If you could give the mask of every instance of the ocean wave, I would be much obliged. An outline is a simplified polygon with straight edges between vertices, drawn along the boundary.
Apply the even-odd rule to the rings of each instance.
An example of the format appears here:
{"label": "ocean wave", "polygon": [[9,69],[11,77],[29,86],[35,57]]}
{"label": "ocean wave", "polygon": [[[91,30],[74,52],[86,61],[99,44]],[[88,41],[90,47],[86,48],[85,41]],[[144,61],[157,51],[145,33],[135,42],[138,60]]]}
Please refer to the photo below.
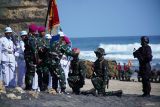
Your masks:
{"label": "ocean wave", "polygon": [[[141,46],[140,43],[128,44],[102,44],[102,43],[98,46],[105,49],[105,52],[108,54],[104,57],[107,59],[111,60],[115,60],[122,63],[129,61],[127,60],[133,60],[131,61],[135,64],[133,65],[138,65],[138,61],[137,59],[133,57],[133,50],[134,48],[137,49]],[[160,63],[160,44],[150,44],[150,45],[152,49],[152,53],[153,57],[152,64],[155,65],[158,63]],[[95,61],[97,59],[95,54],[93,49],[93,51],[81,51],[80,54],[80,58],[83,59],[89,60],[91,61]]]}
{"label": "ocean wave", "polygon": [[[110,53],[106,55],[105,58],[113,60],[134,60],[135,59],[132,54],[112,54]],[[94,51],[81,51],[80,56],[80,58],[89,60],[93,61],[97,58],[96,57],[94,53]],[[160,59],[160,54],[159,53],[155,54],[153,52],[153,60],[156,59]]]}
{"label": "ocean wave", "polygon": [[[99,47],[104,48],[107,54],[108,53],[133,53],[133,50],[136,49],[137,49],[141,46],[140,43],[126,44],[106,44],[100,43]],[[152,52],[155,53],[160,53],[160,48],[157,47],[160,47],[160,44],[150,44],[151,48],[152,48]]]}

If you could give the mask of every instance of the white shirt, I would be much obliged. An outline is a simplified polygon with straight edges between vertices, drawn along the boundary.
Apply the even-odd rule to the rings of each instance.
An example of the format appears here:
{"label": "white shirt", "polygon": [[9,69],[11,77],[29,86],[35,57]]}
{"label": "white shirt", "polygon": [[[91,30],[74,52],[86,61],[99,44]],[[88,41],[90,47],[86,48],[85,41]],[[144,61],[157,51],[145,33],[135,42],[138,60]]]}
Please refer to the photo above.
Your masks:
{"label": "white shirt", "polygon": [[11,39],[5,38],[7,37],[2,37],[1,39],[0,37],[0,42],[1,56],[1,61],[11,62],[15,62],[14,49],[15,47]]}
{"label": "white shirt", "polygon": [[18,44],[17,42],[17,45],[15,55],[17,57],[24,57],[24,53],[25,47],[24,48],[24,43],[21,39],[21,42],[20,40]]}

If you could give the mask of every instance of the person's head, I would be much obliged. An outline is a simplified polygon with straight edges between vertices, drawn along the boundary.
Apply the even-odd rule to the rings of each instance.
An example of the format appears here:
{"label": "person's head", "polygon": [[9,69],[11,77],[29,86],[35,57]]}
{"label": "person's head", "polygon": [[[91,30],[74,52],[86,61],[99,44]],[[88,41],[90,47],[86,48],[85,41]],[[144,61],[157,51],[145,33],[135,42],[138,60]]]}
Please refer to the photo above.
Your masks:
{"label": "person's head", "polygon": [[20,35],[22,39],[22,40],[26,39],[28,34],[27,35],[27,31],[22,31],[21,30]]}
{"label": "person's head", "polygon": [[120,63],[117,64],[120,65]]}
{"label": "person's head", "polygon": [[69,44],[71,43],[70,39],[61,31],[57,33],[60,35],[60,44],[64,45]]}
{"label": "person's head", "polygon": [[45,35],[45,27],[43,26],[41,26],[38,28],[38,32],[40,36],[44,37]]}
{"label": "person's head", "polygon": [[80,49],[78,48],[73,48],[72,51],[75,55],[74,58],[78,57],[80,53]]}
{"label": "person's head", "polygon": [[71,43],[69,38],[66,36],[65,35],[62,39],[62,44],[66,45],[64,44],[70,44]]}
{"label": "person's head", "polygon": [[36,33],[38,29],[37,25],[34,24],[30,24],[29,27],[29,33],[33,35],[36,35]]}
{"label": "person's head", "polygon": [[6,27],[5,30],[5,36],[8,38],[10,38],[12,34],[13,31],[12,30],[10,27]]}
{"label": "person's head", "polygon": [[60,41],[59,39],[60,43],[61,44],[65,44],[63,43],[64,41],[63,42],[64,34],[61,30],[60,32],[57,33],[60,35]]}
{"label": "person's head", "polygon": [[141,39],[141,45],[144,46],[148,44],[149,44],[149,38],[146,36],[142,36]]}
{"label": "person's head", "polygon": [[97,58],[101,58],[102,57],[105,55],[106,55],[105,50],[102,48],[98,48],[93,52],[95,53]]}

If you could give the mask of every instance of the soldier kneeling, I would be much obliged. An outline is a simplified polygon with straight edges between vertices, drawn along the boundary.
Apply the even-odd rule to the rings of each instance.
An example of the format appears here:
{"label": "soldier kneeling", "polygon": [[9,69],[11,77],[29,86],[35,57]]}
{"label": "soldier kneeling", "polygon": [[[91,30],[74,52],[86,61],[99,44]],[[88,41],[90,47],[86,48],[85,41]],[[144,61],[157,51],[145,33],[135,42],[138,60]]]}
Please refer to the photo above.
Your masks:
{"label": "soldier kneeling", "polygon": [[105,89],[108,82],[109,81],[108,76],[108,72],[109,72],[108,68],[108,64],[107,60],[104,59],[105,51],[103,48],[98,48],[96,49],[98,50],[94,51],[96,55],[97,59],[98,58],[94,63],[94,70],[93,75],[91,79],[92,83],[94,87],[98,92],[99,95],[105,95]]}
{"label": "soldier kneeling", "polygon": [[97,48],[96,51],[94,51],[96,55],[97,59],[98,58],[94,63],[94,68],[93,75],[91,79],[92,83],[94,87],[94,90],[89,90],[88,92],[84,92],[84,94],[90,94],[97,95],[98,93],[98,96],[114,96],[112,95],[119,96],[119,98],[122,94],[122,90],[115,91],[105,92],[106,84],[108,88],[109,79],[108,74],[109,70],[108,66],[109,67],[108,61],[105,58],[104,60],[105,51],[103,48]]}
{"label": "soldier kneeling", "polygon": [[68,79],[67,78],[69,86],[72,88],[73,93],[77,95],[80,94],[80,88],[82,88],[85,83],[85,77],[86,73],[85,69],[86,71],[84,64],[79,58],[78,55],[79,57],[80,50],[77,48],[73,48],[72,51],[76,54],[73,56],[73,60],[71,62],[69,70]]}

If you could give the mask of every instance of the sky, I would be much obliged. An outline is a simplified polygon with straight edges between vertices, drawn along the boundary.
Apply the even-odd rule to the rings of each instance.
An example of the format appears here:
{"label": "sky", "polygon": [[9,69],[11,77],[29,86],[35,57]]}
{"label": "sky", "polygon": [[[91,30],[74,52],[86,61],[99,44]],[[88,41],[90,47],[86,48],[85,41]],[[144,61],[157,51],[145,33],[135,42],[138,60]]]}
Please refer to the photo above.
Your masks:
{"label": "sky", "polygon": [[70,37],[98,37],[119,36],[131,36],[152,35],[160,35],[160,0],[57,0],[58,9],[59,13],[60,23],[64,33],[68,35]]}

